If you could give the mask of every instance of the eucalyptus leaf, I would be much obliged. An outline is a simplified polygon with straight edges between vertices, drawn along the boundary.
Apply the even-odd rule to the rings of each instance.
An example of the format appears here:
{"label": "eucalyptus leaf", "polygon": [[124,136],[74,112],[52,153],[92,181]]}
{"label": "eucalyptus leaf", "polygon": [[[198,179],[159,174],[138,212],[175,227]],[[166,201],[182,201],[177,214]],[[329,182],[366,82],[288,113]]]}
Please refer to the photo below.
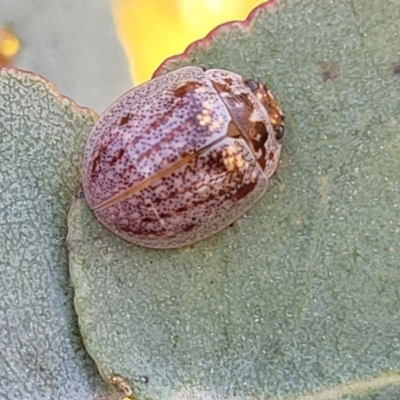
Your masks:
{"label": "eucalyptus leaf", "polygon": [[61,97],[49,83],[35,75],[15,70],[1,69],[0,74],[0,311],[0,399],[44,400],[67,399],[106,399],[116,398],[116,392],[103,382],[83,347],[78,328],[72,300],[73,291],[68,271],[66,241],[67,225],[67,215],[73,194],[80,180],[80,166],[85,139],[95,119],[95,114],[87,109],[81,109],[68,99]]}
{"label": "eucalyptus leaf", "polygon": [[141,248],[120,240],[100,225],[86,205],[82,192],[78,192],[71,211],[69,236],[71,276],[76,290],[75,304],[85,345],[105,379],[122,383],[139,399],[364,399],[398,399],[400,394],[400,65],[400,8],[396,1],[322,2],[311,0],[291,0],[259,9],[246,24],[226,25],[192,47],[182,56],[169,60],[157,73],[190,64],[227,69],[266,81],[282,103],[287,122],[280,167],[264,197],[247,215],[219,234],[190,247],[164,251]]}

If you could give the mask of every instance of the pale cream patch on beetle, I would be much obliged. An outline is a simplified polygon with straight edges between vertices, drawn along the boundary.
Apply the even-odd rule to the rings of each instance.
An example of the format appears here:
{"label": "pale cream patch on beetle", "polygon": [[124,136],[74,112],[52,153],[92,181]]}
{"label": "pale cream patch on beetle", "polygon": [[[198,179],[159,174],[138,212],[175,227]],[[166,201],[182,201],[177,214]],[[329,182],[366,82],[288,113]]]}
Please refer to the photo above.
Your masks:
{"label": "pale cream patch on beetle", "polygon": [[228,148],[223,151],[223,162],[228,172],[238,169],[238,170],[242,169],[247,166],[247,164],[243,158],[242,154],[236,143],[232,146],[229,146]]}
{"label": "pale cream patch on beetle", "polygon": [[203,126],[209,125],[212,121],[210,110],[206,108],[203,108],[200,114],[197,115],[197,120],[198,120],[200,125]]}

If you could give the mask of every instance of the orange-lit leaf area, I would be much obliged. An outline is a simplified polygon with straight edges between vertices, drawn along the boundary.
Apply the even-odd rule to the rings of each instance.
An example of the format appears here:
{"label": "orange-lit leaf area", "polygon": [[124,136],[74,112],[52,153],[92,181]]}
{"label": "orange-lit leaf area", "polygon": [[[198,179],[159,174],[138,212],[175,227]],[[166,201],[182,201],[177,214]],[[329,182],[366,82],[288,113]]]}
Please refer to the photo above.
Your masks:
{"label": "orange-lit leaf area", "polygon": [[149,79],[160,64],[168,57],[182,53],[189,44],[203,37],[214,28],[223,23],[234,20],[244,20],[256,6],[265,2],[258,0],[172,0],[113,0],[113,11],[117,29],[130,63],[133,80],[137,85]]}
{"label": "orange-lit leaf area", "polygon": [[0,67],[7,66],[11,65],[15,56],[18,52],[20,48],[20,44],[18,39],[16,35],[9,29],[3,26],[0,30]]}

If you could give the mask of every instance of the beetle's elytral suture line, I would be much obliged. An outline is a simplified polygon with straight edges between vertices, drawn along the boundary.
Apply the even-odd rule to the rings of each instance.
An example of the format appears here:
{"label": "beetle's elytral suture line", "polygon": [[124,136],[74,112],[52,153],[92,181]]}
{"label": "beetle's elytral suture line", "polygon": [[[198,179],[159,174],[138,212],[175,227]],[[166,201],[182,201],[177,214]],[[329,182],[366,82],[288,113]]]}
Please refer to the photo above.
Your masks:
{"label": "beetle's elytral suture line", "polygon": [[144,180],[138,184],[123,191],[107,199],[92,208],[95,211],[101,211],[120,201],[124,200],[129,197],[139,192],[147,187],[156,181],[166,176],[178,168],[188,163],[205,151],[226,138],[226,136],[224,136],[210,143],[201,149],[194,153],[189,155],[174,163],[169,166],[155,175]]}

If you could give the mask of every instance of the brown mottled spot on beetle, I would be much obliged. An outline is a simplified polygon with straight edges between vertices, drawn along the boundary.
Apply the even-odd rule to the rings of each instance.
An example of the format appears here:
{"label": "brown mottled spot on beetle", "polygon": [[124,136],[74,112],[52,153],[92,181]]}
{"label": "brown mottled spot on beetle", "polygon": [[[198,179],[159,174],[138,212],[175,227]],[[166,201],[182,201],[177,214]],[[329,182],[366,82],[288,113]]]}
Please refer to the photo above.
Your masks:
{"label": "brown mottled spot on beetle", "polygon": [[110,163],[111,166],[115,165],[122,157],[125,152],[125,149],[121,147],[111,160]]}
{"label": "brown mottled spot on beetle", "polygon": [[149,223],[155,222],[154,221],[154,219],[148,218],[142,218],[141,223],[145,228],[140,227],[142,226],[136,226],[126,225],[115,223],[115,227],[119,232],[124,233],[138,235],[138,236],[150,234],[156,236],[162,236],[164,233],[164,231],[153,227],[151,228]]}
{"label": "brown mottled spot on beetle", "polygon": [[193,91],[203,85],[197,82],[188,82],[178,87],[174,90],[174,95],[178,97],[184,97],[189,92]]}
{"label": "brown mottled spot on beetle", "polygon": [[[156,119],[146,127],[146,128],[143,132],[144,135],[147,135],[159,128],[159,127],[164,125],[169,120],[167,119],[173,118],[174,114],[182,105],[177,102],[174,106],[165,111],[161,117]],[[132,146],[136,143],[132,142]]]}
{"label": "brown mottled spot on beetle", "polygon": [[229,77],[225,77],[224,80],[224,81],[226,84],[231,86],[233,84],[233,80]]}
{"label": "brown mottled spot on beetle", "polygon": [[394,64],[393,67],[393,75],[398,76],[400,76],[400,64]]}
{"label": "brown mottled spot on beetle", "polygon": [[254,139],[253,144],[255,151],[259,151],[260,149],[264,148],[266,142],[268,138],[268,132],[264,123],[260,121],[256,121],[253,125],[252,129],[254,133],[253,132],[252,136]]}
{"label": "brown mottled spot on beetle", "polygon": [[121,118],[119,122],[119,126],[122,126],[128,123],[129,121],[133,116],[132,114],[128,113],[126,115]]}
{"label": "brown mottled spot on beetle", "polygon": [[325,62],[320,62],[319,64],[322,70],[321,72],[322,78],[324,82],[328,81],[332,81],[336,79],[338,76],[338,63],[334,61],[327,61]]}
{"label": "brown mottled spot on beetle", "polygon": [[254,190],[256,186],[258,181],[256,180],[255,180],[245,184],[238,188],[237,192],[235,194],[235,199],[238,200],[239,200],[245,197],[249,193],[253,191]]}
{"label": "brown mottled spot on beetle", "polygon": [[223,84],[218,82],[212,81],[211,82],[213,86],[219,94],[220,93],[224,93],[222,92],[228,93],[232,91],[231,86],[228,84]]}
{"label": "brown mottled spot on beetle", "polygon": [[182,227],[182,231],[187,232],[188,232],[194,229],[197,226],[194,224],[188,224]]}
{"label": "brown mottled spot on beetle", "polygon": [[[253,153],[262,169],[264,170],[265,166],[265,152],[266,154],[265,144],[268,138],[268,132],[264,123],[260,121],[255,121],[257,122],[252,123],[247,133],[248,141]],[[261,154],[258,153],[261,151]]]}
{"label": "brown mottled spot on beetle", "polygon": [[210,153],[205,161],[205,163],[209,169],[212,169],[221,173],[225,171],[224,156],[225,155],[221,152],[216,152],[215,154],[211,153]]}
{"label": "brown mottled spot on beetle", "polygon": [[108,144],[102,144],[96,153],[96,155],[92,162],[92,166],[91,173],[92,177],[97,175],[98,169],[103,155],[108,149]]}
{"label": "brown mottled spot on beetle", "polygon": [[[212,84],[219,94],[220,93],[225,91],[227,94],[221,97],[232,119],[232,121],[235,125],[240,133],[241,134],[245,134],[248,128],[250,118],[254,110],[254,105],[252,101],[249,97],[249,93],[245,93],[243,92],[239,94],[233,93],[229,87],[212,81]],[[231,131],[228,131],[228,136],[235,137],[238,132],[233,128],[235,127],[230,127]]]}
{"label": "brown mottled spot on beetle", "polygon": [[257,97],[262,104],[266,109],[268,113],[271,122],[276,132],[276,138],[279,139],[283,137],[284,129],[284,117],[280,106],[274,95],[269,91],[265,85],[260,85],[256,93]]}
{"label": "brown mottled spot on beetle", "polygon": [[93,159],[92,164],[91,175],[94,176],[96,175],[97,169],[100,161],[100,157],[101,158],[99,154]]}
{"label": "brown mottled spot on beetle", "polygon": [[249,98],[249,94],[247,93],[242,93],[238,96],[241,101],[246,106],[246,110],[247,108],[251,113],[254,109],[254,105],[253,103]]}

